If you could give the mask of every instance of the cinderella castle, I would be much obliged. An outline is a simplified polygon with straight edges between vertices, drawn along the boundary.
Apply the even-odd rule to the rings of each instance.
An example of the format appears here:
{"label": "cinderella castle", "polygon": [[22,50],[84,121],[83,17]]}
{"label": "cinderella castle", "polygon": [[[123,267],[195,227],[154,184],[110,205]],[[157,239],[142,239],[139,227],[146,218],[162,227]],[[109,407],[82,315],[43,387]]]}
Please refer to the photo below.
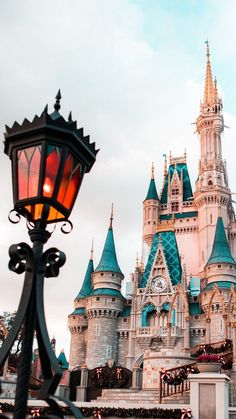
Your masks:
{"label": "cinderella castle", "polygon": [[190,349],[197,345],[222,341],[233,336],[229,319],[235,297],[236,277],[236,223],[226,165],[222,155],[221,136],[224,129],[223,106],[217,90],[217,81],[212,79],[209,47],[207,43],[206,58],[206,70],[204,94],[196,124],[200,145],[200,153],[198,177],[193,188],[189,177],[186,154],[176,157],[170,155],[169,161],[165,160],[163,189],[158,192],[156,187],[153,168],[149,187],[143,203],[143,247],[142,262],[137,262],[135,271],[131,276],[129,296],[124,297],[121,291],[124,276],[118,262],[115,246],[112,215],[100,261],[94,269],[92,253],[81,288],[74,300],[74,311],[68,316],[68,324],[71,335],[69,369],[85,365],[90,369],[104,365],[110,360],[121,366],[131,370],[136,366],[142,368],[142,388],[149,389],[156,387],[160,368],[170,368],[189,363],[190,357]]}

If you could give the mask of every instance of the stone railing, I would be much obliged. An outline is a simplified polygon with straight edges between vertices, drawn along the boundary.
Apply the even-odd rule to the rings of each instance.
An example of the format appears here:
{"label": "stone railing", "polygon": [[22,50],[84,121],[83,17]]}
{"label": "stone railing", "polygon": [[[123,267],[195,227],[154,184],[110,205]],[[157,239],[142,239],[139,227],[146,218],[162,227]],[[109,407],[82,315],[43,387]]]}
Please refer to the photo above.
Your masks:
{"label": "stone railing", "polygon": [[[158,336],[163,337],[167,336],[168,332],[167,331],[167,326],[165,327],[162,326],[158,328],[159,327],[152,327],[148,326],[150,327],[141,327],[136,330],[136,334],[137,336],[141,336],[158,337]],[[178,327],[176,326],[172,326],[171,329],[171,336],[178,336]]]}

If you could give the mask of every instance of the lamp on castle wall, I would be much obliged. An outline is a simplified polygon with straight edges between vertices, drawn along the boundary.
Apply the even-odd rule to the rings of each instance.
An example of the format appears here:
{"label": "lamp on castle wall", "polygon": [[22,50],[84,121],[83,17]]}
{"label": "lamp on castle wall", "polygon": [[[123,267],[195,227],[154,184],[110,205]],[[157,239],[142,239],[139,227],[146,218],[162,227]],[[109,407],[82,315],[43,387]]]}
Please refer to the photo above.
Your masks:
{"label": "lamp on castle wall", "polygon": [[[48,403],[55,417],[63,417],[63,413],[55,399],[54,394],[62,375],[54,352],[51,346],[46,326],[43,296],[44,277],[58,276],[60,268],[65,262],[65,254],[54,247],[43,252],[44,245],[52,234],[47,230],[47,224],[63,222],[61,230],[66,234],[65,225],[67,223],[73,228],[69,218],[85,173],[89,172],[95,161],[97,152],[94,143],[90,143],[88,136],[84,136],[82,128],[78,129],[76,121],[73,121],[71,113],[66,121],[59,112],[61,95],[59,90],[57,95],[53,113],[49,114],[47,106],[40,116],[35,116],[31,122],[25,119],[20,126],[16,121],[11,128],[6,127],[5,140],[5,152],[12,161],[12,177],[14,210],[10,211],[9,219],[14,223],[19,222],[22,216],[26,218],[30,238],[33,244],[32,249],[27,243],[21,243],[11,246],[9,250],[10,259],[9,269],[19,274],[25,272],[25,279],[21,298],[14,323],[0,351],[0,368],[4,365],[21,327],[23,327],[22,334],[22,348],[17,373],[17,380],[14,413],[14,419],[22,419],[26,417],[30,375],[31,371],[33,336],[36,331],[43,378],[43,384],[40,391],[40,398]],[[66,401],[76,418],[82,418],[80,411],[68,401]],[[12,218],[11,211],[15,211],[16,218]]]}

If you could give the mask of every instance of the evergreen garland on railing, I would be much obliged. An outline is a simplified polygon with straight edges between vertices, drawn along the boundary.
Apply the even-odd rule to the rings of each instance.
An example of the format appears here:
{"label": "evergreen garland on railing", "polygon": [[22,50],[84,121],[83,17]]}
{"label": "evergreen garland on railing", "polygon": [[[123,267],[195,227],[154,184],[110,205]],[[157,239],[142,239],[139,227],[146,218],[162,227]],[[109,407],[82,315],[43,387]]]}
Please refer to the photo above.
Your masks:
{"label": "evergreen garland on railing", "polygon": [[[179,409],[147,408],[124,408],[98,407],[100,408],[94,407],[81,407],[80,410],[84,417],[94,417],[94,412],[99,411],[102,418],[106,418],[113,416],[119,418],[130,418],[128,417],[137,418],[178,419],[183,418],[183,410]],[[49,407],[39,407],[28,407],[28,414],[32,417],[38,417],[42,415],[48,415],[52,413]],[[9,413],[13,412],[14,405],[9,403],[0,403],[0,409],[1,413]],[[60,407],[65,415],[70,415],[71,413],[69,407]]]}

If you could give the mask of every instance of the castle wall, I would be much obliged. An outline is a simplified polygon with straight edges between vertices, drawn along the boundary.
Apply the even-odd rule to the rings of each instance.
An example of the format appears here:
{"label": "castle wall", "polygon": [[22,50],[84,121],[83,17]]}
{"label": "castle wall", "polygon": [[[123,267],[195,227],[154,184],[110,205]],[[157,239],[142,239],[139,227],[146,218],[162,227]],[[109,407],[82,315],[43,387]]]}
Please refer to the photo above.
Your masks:
{"label": "castle wall", "polygon": [[127,358],[129,343],[128,336],[128,332],[126,331],[121,331],[123,332],[119,332],[118,347],[118,364],[122,366],[123,367],[127,367]]}
{"label": "castle wall", "polygon": [[71,335],[70,353],[69,357],[69,361],[70,369],[73,369],[74,367],[83,365],[85,362],[86,352],[86,348],[85,337],[86,331],[84,330],[83,332],[81,331],[72,332]]}
{"label": "castle wall", "polygon": [[194,275],[198,275],[199,269],[199,261],[198,240],[197,219],[193,219],[196,221],[189,220],[191,221],[187,224],[183,225],[179,223],[175,226],[176,238],[178,246],[179,253],[183,264],[185,264],[186,268],[187,275],[189,276],[190,274]]}
{"label": "castle wall", "polygon": [[86,362],[87,366],[91,369],[96,367],[99,365],[104,365],[108,359],[114,359],[117,363],[118,359],[118,349],[117,326],[117,318],[113,317],[93,317],[88,320],[87,341],[87,345]]}
{"label": "castle wall", "polygon": [[190,319],[190,347],[195,347],[193,346],[204,344],[206,343],[206,322],[205,315],[192,315]]}

